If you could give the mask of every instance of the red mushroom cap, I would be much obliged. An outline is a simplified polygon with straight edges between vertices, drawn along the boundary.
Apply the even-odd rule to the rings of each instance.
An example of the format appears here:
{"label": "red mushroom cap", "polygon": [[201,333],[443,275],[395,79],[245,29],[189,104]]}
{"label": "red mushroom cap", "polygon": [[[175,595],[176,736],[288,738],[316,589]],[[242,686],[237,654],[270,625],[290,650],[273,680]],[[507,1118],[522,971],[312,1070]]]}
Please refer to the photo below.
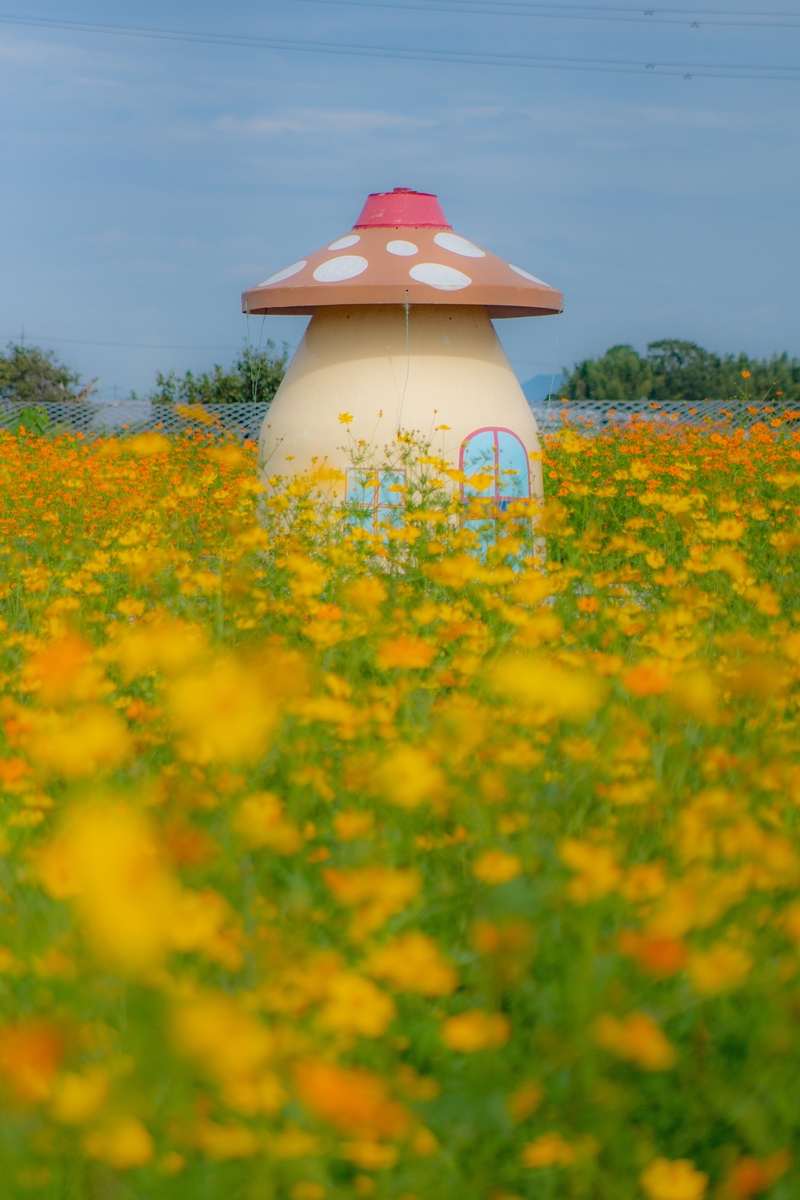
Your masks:
{"label": "red mushroom cap", "polygon": [[491,317],[514,317],[555,314],[563,309],[562,293],[521,268],[508,263],[452,231],[435,195],[397,188],[392,192],[369,195],[353,231],[280,271],[242,294],[243,311],[250,314],[312,315],[320,306],[346,306],[376,304],[437,304],[482,306]]}

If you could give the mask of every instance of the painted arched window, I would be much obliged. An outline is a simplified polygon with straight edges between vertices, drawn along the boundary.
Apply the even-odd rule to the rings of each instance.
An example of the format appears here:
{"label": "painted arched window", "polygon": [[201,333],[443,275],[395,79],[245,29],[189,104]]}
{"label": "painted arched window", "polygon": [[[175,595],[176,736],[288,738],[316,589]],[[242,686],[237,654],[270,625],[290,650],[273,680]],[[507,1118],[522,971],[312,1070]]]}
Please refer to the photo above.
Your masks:
{"label": "painted arched window", "polygon": [[[476,431],[469,436],[462,445],[460,457],[460,467],[469,480],[461,487],[464,499],[480,498],[495,504],[502,510],[513,500],[530,497],[530,477],[528,456],[523,444],[516,434],[504,428],[485,428]],[[469,478],[490,476],[482,490],[470,485]]]}
{"label": "painted arched window", "polygon": [[346,486],[345,503],[358,523],[365,527],[389,524],[393,526],[402,525],[405,487],[405,472],[401,470],[366,468],[349,468],[346,474]]}

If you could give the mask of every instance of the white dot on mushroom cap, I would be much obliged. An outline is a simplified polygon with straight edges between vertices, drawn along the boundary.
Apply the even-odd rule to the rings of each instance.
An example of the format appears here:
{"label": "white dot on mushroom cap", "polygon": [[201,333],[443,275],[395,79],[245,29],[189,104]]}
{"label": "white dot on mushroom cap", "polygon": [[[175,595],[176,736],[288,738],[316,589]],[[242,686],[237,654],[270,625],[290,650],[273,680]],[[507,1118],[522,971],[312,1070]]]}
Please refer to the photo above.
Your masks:
{"label": "white dot on mushroom cap", "polygon": [[257,286],[261,287],[276,283],[293,276],[301,271],[307,264],[306,260],[301,260],[278,272],[269,277]]}
{"label": "white dot on mushroom cap", "polygon": [[435,235],[434,242],[441,247],[451,252],[466,257],[479,258],[485,257],[485,252],[469,241],[453,233],[443,232]]}
{"label": "white dot on mushroom cap", "polygon": [[465,274],[451,267],[436,263],[420,263],[411,268],[409,274],[414,280],[428,285],[439,290],[452,291],[463,289],[472,283],[472,279]]}
{"label": "white dot on mushroom cap", "polygon": [[344,249],[352,246],[360,241],[360,236],[352,234],[343,237],[328,246],[328,249],[334,251]]}
{"label": "white dot on mushroom cap", "polygon": [[319,282],[334,282],[346,280],[357,276],[367,269],[369,263],[364,257],[346,255],[322,263],[313,273],[313,278]]}
{"label": "white dot on mushroom cap", "polygon": [[411,242],[402,240],[394,240],[387,243],[386,249],[391,254],[399,256],[411,256],[418,253],[418,246]]}
{"label": "white dot on mushroom cap", "polygon": [[510,269],[520,276],[543,286],[549,286],[544,281],[523,269],[509,263]]}

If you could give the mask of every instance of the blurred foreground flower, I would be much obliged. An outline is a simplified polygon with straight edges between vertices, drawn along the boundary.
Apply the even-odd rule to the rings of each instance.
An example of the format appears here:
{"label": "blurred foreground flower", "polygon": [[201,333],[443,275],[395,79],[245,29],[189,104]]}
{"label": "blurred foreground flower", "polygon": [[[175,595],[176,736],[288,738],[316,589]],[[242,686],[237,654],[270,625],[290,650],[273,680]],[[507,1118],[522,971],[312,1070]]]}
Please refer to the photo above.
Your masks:
{"label": "blurred foreground flower", "polygon": [[661,1157],[655,1159],[641,1175],[640,1180],[643,1191],[649,1200],[700,1200],[705,1195],[709,1176],[696,1170],[693,1163],[684,1159],[671,1161]]}

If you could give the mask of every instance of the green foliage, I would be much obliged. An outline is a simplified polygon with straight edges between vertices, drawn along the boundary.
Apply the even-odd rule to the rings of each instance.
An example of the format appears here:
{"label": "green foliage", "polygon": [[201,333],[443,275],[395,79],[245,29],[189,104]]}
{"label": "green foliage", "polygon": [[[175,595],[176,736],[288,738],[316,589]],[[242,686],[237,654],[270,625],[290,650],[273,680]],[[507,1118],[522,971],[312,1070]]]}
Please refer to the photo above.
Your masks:
{"label": "green foliage", "polygon": [[577,364],[558,394],[571,400],[648,400],[661,403],[678,400],[691,403],[738,398],[766,401],[777,399],[784,405],[800,402],[800,359],[788,357],[786,353],[766,360],[750,359],[746,354],[718,356],[689,341],[665,339],[647,344],[647,356],[641,357],[631,345],[616,345],[598,359],[587,359]]}
{"label": "green foliage", "polygon": [[40,436],[45,433],[50,423],[46,408],[34,405],[23,408],[15,415],[15,427]]}
{"label": "green foliage", "polygon": [[671,339],[667,339],[648,344],[648,361],[652,364],[654,381],[651,398],[655,400],[679,399],[698,403],[706,399],[726,399],[740,392],[742,387],[741,368],[737,374],[733,368],[734,359],[730,356],[723,360],[694,343]]}
{"label": "green foliage", "polygon": [[39,347],[9,343],[5,353],[0,353],[0,400],[23,402],[32,405],[49,402],[73,401],[87,399],[95,389],[96,379],[80,388],[80,376],[58,361],[52,351],[43,352]]}
{"label": "green foliage", "polygon": [[159,372],[157,376],[157,388],[150,398],[157,403],[210,404],[254,402],[268,402],[272,400],[284,376],[289,354],[285,342],[280,353],[270,339],[263,350],[255,350],[247,345],[228,371],[216,363],[212,372],[195,376],[190,370],[181,378],[173,372],[166,376]]}
{"label": "green foliage", "polygon": [[[0,1197],[4,1200],[706,1200],[793,1200],[800,1195],[800,612],[800,430],[777,417],[745,431],[632,422],[585,437],[581,423],[544,439],[545,506],[520,499],[499,512],[483,495],[461,502],[452,462],[406,432],[371,461],[355,438],[348,458],[375,473],[349,511],[336,506],[330,474],[259,482],[257,448],[196,437],[32,438],[1,434],[0,675]],[[383,519],[380,485],[387,472],[405,479]]]}
{"label": "green foliage", "polygon": [[588,359],[576,365],[574,372],[559,393],[573,399],[588,399],[623,400],[649,396],[653,387],[653,373],[651,364],[640,357],[631,345],[618,345],[611,348],[600,359]]}

